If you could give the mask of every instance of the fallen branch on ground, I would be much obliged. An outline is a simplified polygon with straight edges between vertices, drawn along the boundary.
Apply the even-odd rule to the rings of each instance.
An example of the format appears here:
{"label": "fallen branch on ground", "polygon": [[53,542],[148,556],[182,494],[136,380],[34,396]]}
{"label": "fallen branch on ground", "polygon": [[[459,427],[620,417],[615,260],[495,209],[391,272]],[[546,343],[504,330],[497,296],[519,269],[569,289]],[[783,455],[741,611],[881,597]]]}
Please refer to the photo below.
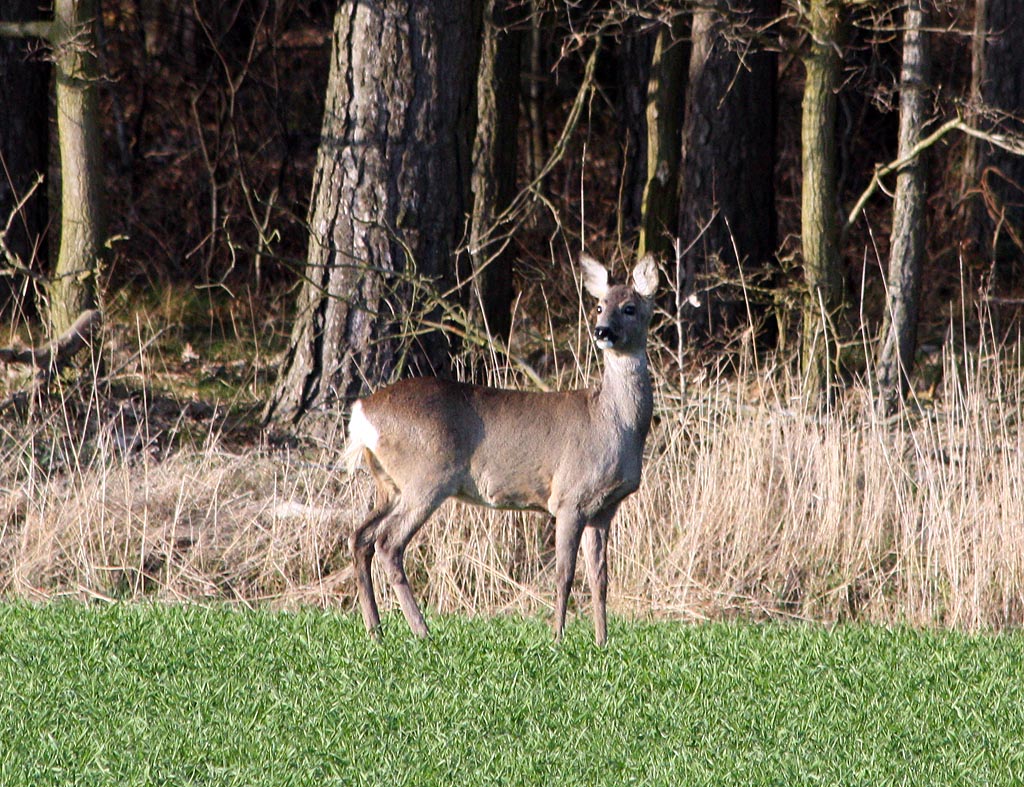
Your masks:
{"label": "fallen branch on ground", "polygon": [[[101,324],[102,316],[100,310],[93,309],[82,312],[69,329],[57,339],[45,345],[33,348],[0,348],[0,363],[17,363],[30,365],[36,370],[33,393],[41,394],[52,378],[67,366],[80,351],[90,344],[93,336]],[[0,404],[0,412],[13,404],[17,404],[20,398],[17,394]]]}

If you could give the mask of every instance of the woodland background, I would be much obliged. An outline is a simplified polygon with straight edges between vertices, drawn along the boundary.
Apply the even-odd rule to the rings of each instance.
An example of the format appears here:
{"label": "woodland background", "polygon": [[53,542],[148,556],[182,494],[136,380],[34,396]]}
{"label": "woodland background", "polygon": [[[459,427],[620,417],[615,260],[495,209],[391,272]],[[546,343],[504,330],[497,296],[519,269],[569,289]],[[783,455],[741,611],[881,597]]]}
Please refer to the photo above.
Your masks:
{"label": "woodland background", "polygon": [[[3,303],[8,326],[9,365],[2,415],[6,505],[0,539],[0,586],[6,593],[199,596],[335,603],[352,590],[334,552],[368,492],[336,471],[338,415],[358,393],[417,370],[543,388],[585,384],[593,364],[573,264],[581,247],[618,265],[651,248],[661,257],[666,287],[652,351],[658,378],[658,420],[643,491],[620,519],[612,572],[622,612],[857,617],[970,626],[1018,624],[1024,611],[1019,328],[1023,190],[1024,22],[1011,1],[633,3],[467,2],[92,2],[12,0],[0,11]],[[458,512],[429,527],[414,580],[436,610],[536,609],[550,572],[550,531],[517,516]],[[92,306],[103,314],[85,333],[92,362],[46,346]]]}

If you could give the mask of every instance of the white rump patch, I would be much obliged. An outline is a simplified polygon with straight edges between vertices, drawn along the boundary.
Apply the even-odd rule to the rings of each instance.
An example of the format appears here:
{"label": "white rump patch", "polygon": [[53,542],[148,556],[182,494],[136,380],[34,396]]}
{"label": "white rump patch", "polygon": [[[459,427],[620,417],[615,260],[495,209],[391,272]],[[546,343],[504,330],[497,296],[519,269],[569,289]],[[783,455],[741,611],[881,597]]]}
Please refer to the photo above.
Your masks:
{"label": "white rump patch", "polygon": [[348,428],[348,440],[345,452],[345,462],[350,474],[355,470],[364,448],[375,451],[379,440],[379,432],[370,422],[365,415],[361,401],[356,401],[353,406]]}

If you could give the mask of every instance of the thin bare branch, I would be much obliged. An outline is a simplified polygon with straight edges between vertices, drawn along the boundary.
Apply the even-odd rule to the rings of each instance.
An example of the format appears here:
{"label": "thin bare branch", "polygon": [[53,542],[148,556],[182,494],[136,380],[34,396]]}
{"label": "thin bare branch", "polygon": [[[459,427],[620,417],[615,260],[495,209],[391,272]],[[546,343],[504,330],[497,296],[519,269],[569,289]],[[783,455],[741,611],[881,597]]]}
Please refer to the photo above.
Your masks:
{"label": "thin bare branch", "polygon": [[945,122],[929,135],[921,140],[904,156],[881,166],[877,166],[869,184],[857,200],[846,219],[841,232],[841,240],[844,241],[849,231],[862,212],[867,202],[878,189],[885,190],[881,179],[908,165],[929,148],[936,144],[952,131],[959,131],[969,136],[986,141],[993,145],[1016,155],[1024,156],[1024,139],[1015,135],[991,133],[971,126],[958,116]]}

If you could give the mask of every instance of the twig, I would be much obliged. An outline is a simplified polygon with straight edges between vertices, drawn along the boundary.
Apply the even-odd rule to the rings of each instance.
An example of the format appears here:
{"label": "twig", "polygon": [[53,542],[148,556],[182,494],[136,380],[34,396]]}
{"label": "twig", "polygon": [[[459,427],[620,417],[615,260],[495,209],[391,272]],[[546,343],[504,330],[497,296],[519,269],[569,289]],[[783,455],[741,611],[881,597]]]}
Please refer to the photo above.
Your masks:
{"label": "twig", "polygon": [[929,136],[922,139],[903,157],[892,161],[887,164],[876,167],[869,185],[862,193],[851,210],[841,230],[841,239],[844,240],[850,229],[859,216],[868,200],[882,185],[882,178],[904,167],[913,161],[924,151],[935,144],[949,132],[963,125],[959,117],[945,123]]}
{"label": "twig", "polygon": [[517,368],[541,391],[550,391],[551,387],[544,381],[529,362],[520,356],[509,351],[501,342],[493,340],[489,342],[481,338],[472,331],[461,329],[448,322],[439,322],[424,320],[423,323],[425,328],[437,330],[454,335],[465,341],[480,347],[487,347],[497,353],[502,355],[513,365]]}
{"label": "twig", "polygon": [[541,171],[519,193],[502,213],[494,219],[493,225],[498,226],[504,223],[513,222],[527,206],[531,199],[540,196],[539,186],[565,154],[572,134],[578,124],[584,108],[587,104],[589,96],[594,89],[594,75],[601,46],[601,41],[599,37],[585,65],[582,81],[561,133]]}
{"label": "twig", "polygon": [[33,182],[20,198],[9,214],[6,224],[0,231],[0,252],[7,262],[8,267],[0,269],[0,276],[24,275],[33,280],[43,280],[43,276],[27,267],[14,251],[7,245],[6,238],[17,215],[21,212],[25,205],[37,190],[44,180],[44,175],[37,173]]}
{"label": "twig", "polygon": [[868,200],[882,185],[881,179],[911,163],[926,150],[938,142],[951,131],[956,130],[968,135],[985,141],[997,147],[1019,156],[1024,156],[1024,139],[1014,135],[989,133],[973,127],[957,117],[944,123],[930,135],[920,140],[905,156],[881,166],[877,166],[869,184],[852,208],[841,230],[841,242],[845,240],[850,229],[859,216]]}

